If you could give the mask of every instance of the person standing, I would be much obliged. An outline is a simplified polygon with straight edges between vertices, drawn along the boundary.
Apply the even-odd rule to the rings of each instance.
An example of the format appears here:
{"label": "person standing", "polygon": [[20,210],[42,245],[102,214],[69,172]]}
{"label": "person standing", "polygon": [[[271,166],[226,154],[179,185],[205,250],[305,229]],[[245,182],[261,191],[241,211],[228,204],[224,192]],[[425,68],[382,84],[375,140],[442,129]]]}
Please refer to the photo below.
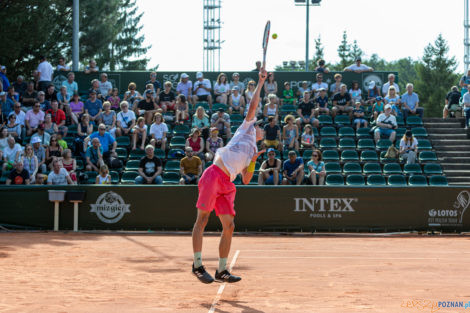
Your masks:
{"label": "person standing", "polygon": [[51,84],[52,80],[53,72],[53,68],[51,64],[47,61],[47,57],[45,56],[41,56],[40,59],[40,63],[37,68],[38,78],[38,80],[36,88],[38,91],[46,91],[47,87]]}

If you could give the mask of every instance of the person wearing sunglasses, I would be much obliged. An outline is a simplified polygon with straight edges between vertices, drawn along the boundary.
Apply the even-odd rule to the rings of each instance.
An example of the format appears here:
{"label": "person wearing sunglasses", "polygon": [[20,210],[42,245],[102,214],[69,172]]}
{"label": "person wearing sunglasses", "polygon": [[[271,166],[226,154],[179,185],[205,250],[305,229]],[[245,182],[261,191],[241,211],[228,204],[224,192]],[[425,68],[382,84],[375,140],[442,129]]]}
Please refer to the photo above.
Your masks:
{"label": "person wearing sunglasses", "polygon": [[323,185],[325,180],[326,173],[325,169],[325,165],[323,161],[322,160],[322,155],[321,151],[317,149],[312,152],[311,160],[307,163],[307,164],[309,171],[309,178],[313,186],[314,185]]}
{"label": "person wearing sunglasses", "polygon": [[267,151],[268,159],[263,162],[259,170],[258,185],[279,185],[279,181],[283,180],[280,172],[282,164],[281,160],[276,157],[275,149],[270,147]]}

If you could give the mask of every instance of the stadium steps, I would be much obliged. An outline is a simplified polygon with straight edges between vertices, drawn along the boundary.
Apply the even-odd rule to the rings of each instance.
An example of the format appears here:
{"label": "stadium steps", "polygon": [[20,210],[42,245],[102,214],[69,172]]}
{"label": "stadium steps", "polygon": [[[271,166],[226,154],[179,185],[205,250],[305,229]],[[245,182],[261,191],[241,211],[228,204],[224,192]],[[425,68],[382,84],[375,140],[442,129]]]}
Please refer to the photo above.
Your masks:
{"label": "stadium steps", "polygon": [[470,185],[470,140],[464,128],[464,118],[451,118],[447,119],[437,118],[424,118],[423,121],[428,133],[428,138],[430,139],[439,161],[450,185]]}

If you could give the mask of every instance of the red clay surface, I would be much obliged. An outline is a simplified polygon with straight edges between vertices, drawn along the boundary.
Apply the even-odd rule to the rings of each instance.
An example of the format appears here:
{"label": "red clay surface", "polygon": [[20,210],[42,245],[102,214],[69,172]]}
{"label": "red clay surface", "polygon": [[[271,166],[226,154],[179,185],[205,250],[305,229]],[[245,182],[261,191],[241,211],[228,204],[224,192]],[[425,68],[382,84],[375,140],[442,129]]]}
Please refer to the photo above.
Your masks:
{"label": "red clay surface", "polygon": [[[238,236],[234,238],[229,263],[239,249],[232,273],[243,276],[240,283],[225,286],[218,302],[213,306],[220,284],[202,285],[189,273],[192,260],[191,238],[187,235],[181,236],[120,234],[0,233],[0,312],[189,312],[250,313],[319,312],[338,313],[361,312],[465,312],[469,310],[431,307],[439,301],[470,301],[470,236],[436,237],[323,237]],[[217,264],[218,236],[207,236],[204,241],[203,261],[212,274]]]}

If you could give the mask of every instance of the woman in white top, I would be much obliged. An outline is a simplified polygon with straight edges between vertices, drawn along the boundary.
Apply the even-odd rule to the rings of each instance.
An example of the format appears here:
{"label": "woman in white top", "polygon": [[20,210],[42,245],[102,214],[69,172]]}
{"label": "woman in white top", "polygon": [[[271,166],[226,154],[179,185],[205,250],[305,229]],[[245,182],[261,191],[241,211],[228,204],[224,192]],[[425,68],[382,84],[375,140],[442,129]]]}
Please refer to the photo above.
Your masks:
{"label": "woman in white top", "polygon": [[228,83],[227,82],[227,78],[225,74],[221,72],[217,78],[217,81],[214,87],[214,93],[216,97],[216,102],[218,103],[227,104],[228,95],[230,94],[230,87]]}
{"label": "woman in white top", "polygon": [[144,150],[147,137],[147,124],[146,126],[144,117],[139,117],[136,124],[133,128],[132,130],[133,148],[131,149],[135,150],[136,148],[137,142],[139,138],[141,141],[141,145],[139,149]]}
{"label": "woman in white top", "polygon": [[22,157],[22,160],[24,167],[28,172],[30,176],[30,183],[34,183],[38,169],[38,162],[37,158],[34,154],[32,145],[28,144],[25,147],[24,153]]}
{"label": "woman in white top", "polygon": [[234,86],[232,89],[232,93],[229,97],[229,114],[231,114],[234,112],[238,112],[242,115],[243,115],[245,104],[245,100],[243,96],[241,94],[238,86]]}
{"label": "woman in white top", "polygon": [[111,184],[111,177],[110,177],[108,168],[105,164],[100,167],[99,174],[96,178],[95,184]]}
{"label": "woman in white top", "polygon": [[151,125],[150,130],[150,138],[151,136],[150,144],[155,147],[159,147],[165,152],[167,139],[166,138],[168,130],[168,126],[164,123],[164,119],[161,113],[157,112],[154,116],[154,123]]}
{"label": "woman in white top", "polygon": [[349,92],[353,101],[353,103],[359,102],[363,103],[362,96],[362,91],[357,81],[353,81],[355,82],[352,82],[352,86]]}
{"label": "woman in white top", "polygon": [[413,136],[411,131],[409,130],[408,130],[400,141],[400,148],[399,152],[402,159],[405,160],[407,164],[414,164],[418,153],[418,143],[417,139]]}
{"label": "woman in white top", "polygon": [[268,100],[269,102],[264,106],[263,115],[266,122],[268,120],[266,119],[270,116],[274,116],[277,122],[278,118],[278,114],[277,97],[275,94],[269,94],[268,96]]}

